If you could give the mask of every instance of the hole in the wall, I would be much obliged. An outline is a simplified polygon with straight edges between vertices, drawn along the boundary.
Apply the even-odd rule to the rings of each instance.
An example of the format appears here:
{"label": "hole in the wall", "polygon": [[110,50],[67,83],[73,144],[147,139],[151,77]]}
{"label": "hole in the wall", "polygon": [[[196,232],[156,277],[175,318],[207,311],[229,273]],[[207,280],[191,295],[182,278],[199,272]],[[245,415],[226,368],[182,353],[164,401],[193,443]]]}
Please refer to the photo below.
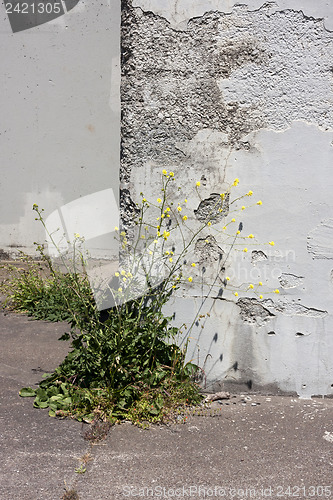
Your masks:
{"label": "hole in the wall", "polygon": [[220,288],[218,293],[218,297],[222,297],[223,293],[223,289],[221,288]]}
{"label": "hole in the wall", "polygon": [[220,354],[219,359],[221,363],[223,360],[223,354]]}
{"label": "hole in the wall", "polygon": [[302,384],[302,388],[304,389],[308,386],[306,384]]}
{"label": "hole in the wall", "polygon": [[238,369],[238,362],[236,361],[233,365],[232,367],[234,370],[235,371],[239,370]]}
{"label": "hole in the wall", "polygon": [[213,341],[216,342],[217,342],[218,337],[218,333],[216,332],[213,338]]}
{"label": "hole in the wall", "polygon": [[298,332],[294,335],[297,337],[303,337],[305,334],[301,332]]}
{"label": "hole in the wall", "polygon": [[333,388],[333,384],[331,384],[332,389]]}
{"label": "hole in the wall", "polygon": [[271,335],[275,335],[277,334],[273,331],[270,331],[266,334]]}
{"label": "hole in the wall", "polygon": [[252,389],[252,384],[253,386],[252,380],[248,380],[246,383],[247,387],[250,389]]}
{"label": "hole in the wall", "polygon": [[195,324],[197,326],[199,326],[199,321],[196,321]]}

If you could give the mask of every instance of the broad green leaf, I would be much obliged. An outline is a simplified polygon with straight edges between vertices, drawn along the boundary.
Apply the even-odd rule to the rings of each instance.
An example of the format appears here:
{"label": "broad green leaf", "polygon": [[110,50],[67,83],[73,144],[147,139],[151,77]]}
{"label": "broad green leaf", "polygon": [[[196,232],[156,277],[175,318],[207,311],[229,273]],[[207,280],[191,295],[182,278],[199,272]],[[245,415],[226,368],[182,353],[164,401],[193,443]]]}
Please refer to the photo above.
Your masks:
{"label": "broad green leaf", "polygon": [[23,397],[31,397],[36,396],[36,391],[33,389],[29,387],[25,387],[27,388],[22,388],[19,393],[20,396]]}

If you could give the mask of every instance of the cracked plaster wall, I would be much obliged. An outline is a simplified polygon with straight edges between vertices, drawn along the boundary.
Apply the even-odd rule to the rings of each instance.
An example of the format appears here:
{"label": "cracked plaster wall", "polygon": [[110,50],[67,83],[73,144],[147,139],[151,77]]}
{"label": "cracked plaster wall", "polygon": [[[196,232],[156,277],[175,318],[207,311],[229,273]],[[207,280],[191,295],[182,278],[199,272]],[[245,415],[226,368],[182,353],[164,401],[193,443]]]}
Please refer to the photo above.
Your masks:
{"label": "cracked plaster wall", "polygon": [[[234,284],[241,287],[260,279],[269,290],[280,286],[281,295],[259,301],[249,293],[240,294],[238,301],[229,293],[207,300],[205,310],[211,310],[211,317],[205,319],[204,330],[199,323],[192,334],[189,355],[205,369],[207,388],[237,386],[295,392],[304,397],[333,393],[333,288],[332,284],[333,152],[333,34],[333,5],[327,1],[282,0],[274,2],[249,1],[240,6],[231,1],[215,0],[201,2],[145,0],[134,0],[134,7],[128,2],[123,2],[122,38],[122,151],[121,182],[126,195],[122,206],[124,222],[129,227],[131,219],[125,216],[128,205],[139,200],[140,191],[155,196],[155,187],[162,168],[172,169],[182,185],[190,185],[200,178],[203,205],[189,204],[189,222],[195,226],[198,217],[231,180],[239,176],[241,192],[253,191],[263,202],[259,216],[257,210],[243,212],[241,221],[247,234],[254,232],[260,242],[276,241],[276,247],[258,245],[226,269]],[[202,302],[201,290],[194,285],[190,292],[170,303],[170,311],[176,313],[176,323],[188,322]],[[212,254],[198,242],[198,260],[206,259],[208,265],[214,263],[222,251],[213,238],[206,244],[212,247]]]}

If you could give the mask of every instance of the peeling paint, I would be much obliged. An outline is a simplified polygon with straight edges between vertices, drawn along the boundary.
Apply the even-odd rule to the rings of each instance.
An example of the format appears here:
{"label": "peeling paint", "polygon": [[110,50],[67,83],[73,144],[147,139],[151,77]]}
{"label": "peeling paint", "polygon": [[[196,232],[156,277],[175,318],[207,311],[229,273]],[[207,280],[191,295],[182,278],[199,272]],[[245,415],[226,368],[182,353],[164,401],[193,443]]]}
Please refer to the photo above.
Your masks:
{"label": "peeling paint", "polygon": [[271,299],[267,299],[262,301],[269,310],[277,313],[281,313],[288,316],[303,316],[317,318],[322,318],[328,315],[327,311],[305,306],[297,302],[280,301],[275,302]]}
{"label": "peeling paint", "polygon": [[280,283],[280,286],[285,289],[295,288],[301,286],[304,282],[304,277],[302,276],[297,276],[293,274],[286,273],[282,273],[279,277],[278,279]]}
{"label": "peeling paint", "polygon": [[333,259],[333,219],[328,219],[323,221],[313,230],[309,233],[307,241],[307,248],[313,259]]}
{"label": "peeling paint", "polygon": [[258,263],[257,262],[269,260],[266,254],[263,251],[259,250],[260,251],[254,250],[251,254],[251,262],[254,264]]}

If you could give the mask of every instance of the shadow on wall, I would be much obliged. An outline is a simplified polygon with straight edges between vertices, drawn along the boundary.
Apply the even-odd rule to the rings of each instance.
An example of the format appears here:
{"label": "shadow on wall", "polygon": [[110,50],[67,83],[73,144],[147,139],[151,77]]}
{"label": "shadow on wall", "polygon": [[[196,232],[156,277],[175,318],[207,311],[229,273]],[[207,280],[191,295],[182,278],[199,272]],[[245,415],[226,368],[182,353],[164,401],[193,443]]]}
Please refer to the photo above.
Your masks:
{"label": "shadow on wall", "polygon": [[[130,245],[128,254],[120,256],[119,244],[122,233],[118,236],[119,214],[119,209],[112,187],[104,190],[82,197],[60,207],[49,215],[45,220],[46,240],[48,248],[48,254],[54,261],[67,269],[76,271],[78,263],[81,267],[83,257],[83,262],[98,309],[105,310],[142,296],[151,286],[158,287],[163,281],[167,272],[167,267],[163,266],[160,258],[153,257],[163,255],[163,238],[153,242],[137,251],[132,251]],[[124,279],[125,270],[130,274],[132,279]],[[121,294],[116,293],[121,290]]]}

